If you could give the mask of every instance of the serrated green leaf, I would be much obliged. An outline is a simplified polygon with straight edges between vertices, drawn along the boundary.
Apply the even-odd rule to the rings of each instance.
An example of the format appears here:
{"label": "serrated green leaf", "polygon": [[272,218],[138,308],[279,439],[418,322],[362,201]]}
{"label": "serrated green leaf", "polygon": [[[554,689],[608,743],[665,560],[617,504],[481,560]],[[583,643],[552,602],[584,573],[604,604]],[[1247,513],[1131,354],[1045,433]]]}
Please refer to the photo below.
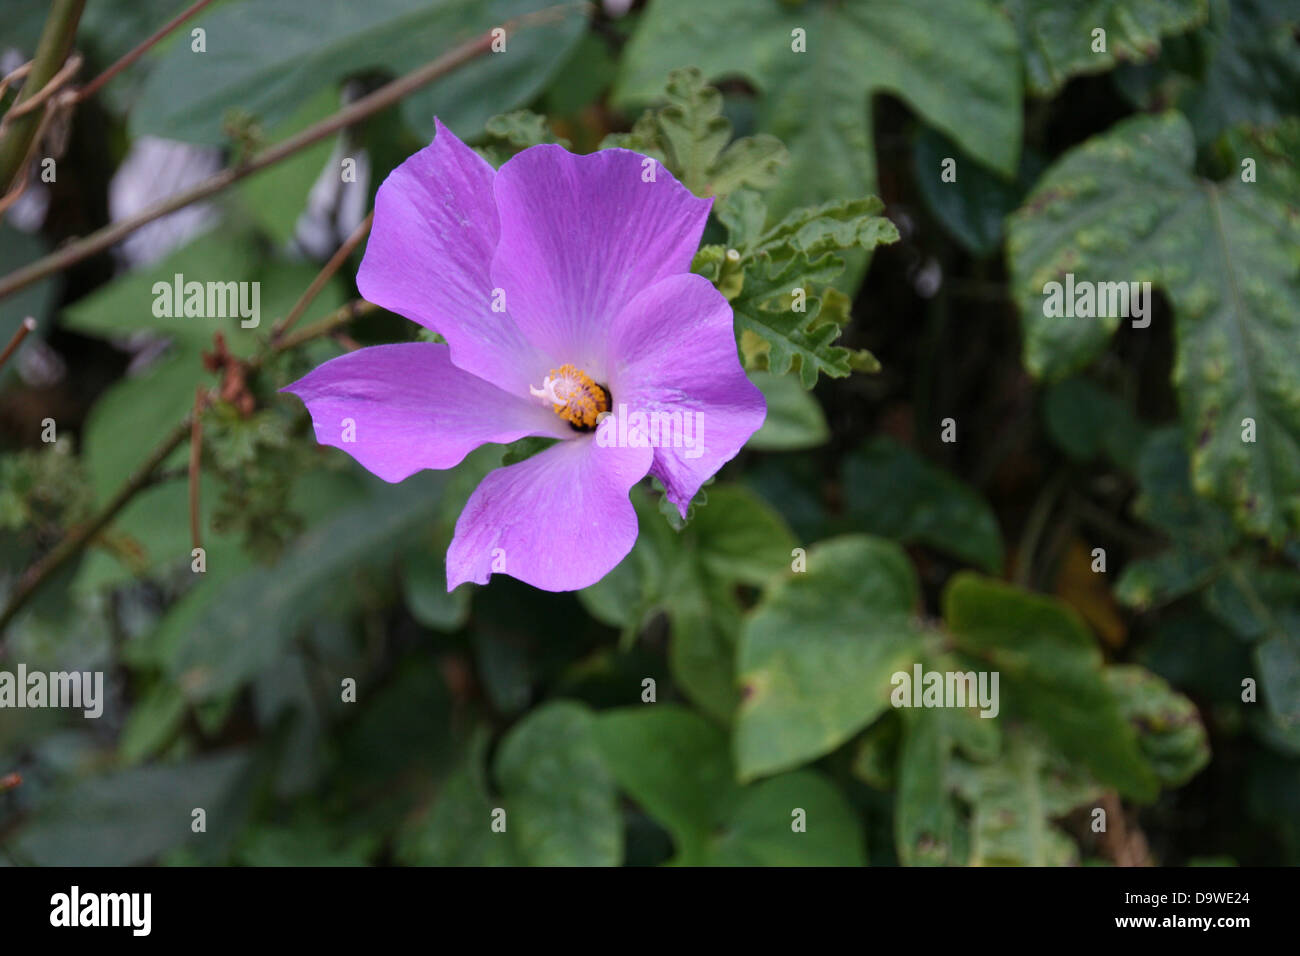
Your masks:
{"label": "serrated green leaf", "polygon": [[634,150],[659,159],[677,179],[699,197],[724,197],[742,187],[766,188],[775,184],[780,169],[789,161],[786,149],[778,139],[768,135],[741,138],[732,142],[732,125],[722,114],[722,95],[706,83],[699,69],[674,70],[668,77],[664,93],[668,101],[665,107],[644,113],[629,134],[612,134],[602,143],[602,147],[617,146]]}

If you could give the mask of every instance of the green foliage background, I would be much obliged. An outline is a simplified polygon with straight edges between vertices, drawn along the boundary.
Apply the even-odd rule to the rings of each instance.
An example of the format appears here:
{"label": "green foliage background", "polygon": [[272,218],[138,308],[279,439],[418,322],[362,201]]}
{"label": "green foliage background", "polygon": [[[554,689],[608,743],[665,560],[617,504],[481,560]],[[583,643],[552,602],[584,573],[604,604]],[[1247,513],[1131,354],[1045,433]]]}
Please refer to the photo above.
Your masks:
{"label": "green foliage background", "polygon": [[[47,583],[2,636],[1,668],[105,670],[109,698],[100,721],[54,710],[0,710],[0,770],[24,781],[0,796],[0,862],[12,864],[917,865],[1300,863],[1300,3],[1281,0],[647,0],[623,18],[577,3],[358,126],[220,194],[216,226],[152,264],[124,270],[102,256],[0,302],[0,340],[35,314],[66,371],[54,384],[0,379],[0,597],[64,533],[101,508],[191,405],[217,330],[239,360],[263,347],[270,327],[152,316],[157,279],[261,281],[263,316],[284,316],[321,266],[292,241],[317,175],[365,151],[367,203],[388,171],[431,138],[435,114],[496,164],[535,142],[638,149],[717,202],[695,266],[733,302],[740,356],[769,401],[768,423],[679,518],[650,484],[633,490],[642,530],[632,554],[600,583],[578,594],[543,594],[505,577],[447,594],[442,560],[459,510],[482,474],[535,448],[483,447],[455,469],[388,486],[314,440],[301,404],[275,390],[345,346],[327,337],[265,363],[249,380],[252,410],[221,401],[205,412],[200,502],[207,571],[192,574],[183,448],[78,560]],[[0,272],[106,222],[105,183],[132,144],[151,136],[220,148],[228,163],[330,116],[343,101],[545,2],[534,0],[220,0],[80,109],[40,231],[0,224]],[[1151,324],[1043,317],[1043,285],[1070,272],[1087,281],[1150,281],[1158,294]],[[923,668],[1000,672],[1002,713],[890,707],[891,674]],[[90,2],[76,41],[97,73],[177,11],[168,0]],[[0,46],[31,53],[47,4],[23,0],[7,6]],[[413,324],[378,311],[348,329],[362,345],[415,338]],[[304,317],[321,317],[354,298],[355,254]],[[127,365],[127,343],[158,342],[154,359]],[[188,27],[205,29],[207,53],[191,52]],[[58,444],[39,440],[44,417],[58,420]],[[191,832],[194,807],[206,809],[207,832]]]}

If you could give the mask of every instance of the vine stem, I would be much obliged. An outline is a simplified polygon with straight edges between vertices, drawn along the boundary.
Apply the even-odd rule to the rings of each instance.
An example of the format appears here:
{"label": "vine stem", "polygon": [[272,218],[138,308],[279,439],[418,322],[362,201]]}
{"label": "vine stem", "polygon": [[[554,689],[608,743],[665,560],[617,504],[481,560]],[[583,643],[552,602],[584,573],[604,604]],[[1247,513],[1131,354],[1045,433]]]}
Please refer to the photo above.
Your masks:
{"label": "vine stem", "polygon": [[[108,225],[85,237],[75,241],[0,280],[0,300],[38,281],[107,249],[146,224],[219,192],[239,181],[285,159],[325,138],[360,122],[398,102],[408,95],[490,50],[494,39],[492,30],[468,41],[354,102],[333,115],[238,165],[225,169],[185,191],[156,203],[133,216]],[[549,21],[574,8],[575,3],[557,5],[517,17],[504,23],[502,27],[508,31]],[[17,122],[34,118],[26,115]]]}
{"label": "vine stem", "polygon": [[212,0],[198,0],[160,28],[153,34],[119,59],[76,93],[76,103],[87,99],[96,93],[113,78],[132,64],[183,23],[193,17],[212,2]]}
{"label": "vine stem", "polygon": [[[85,0],[54,0],[37,44],[36,51],[22,88],[15,101],[14,108],[21,107],[24,102],[37,96],[59,72],[70,54]],[[41,114],[31,111],[12,119],[0,144],[0,193],[7,192],[22,169],[41,122]]]}

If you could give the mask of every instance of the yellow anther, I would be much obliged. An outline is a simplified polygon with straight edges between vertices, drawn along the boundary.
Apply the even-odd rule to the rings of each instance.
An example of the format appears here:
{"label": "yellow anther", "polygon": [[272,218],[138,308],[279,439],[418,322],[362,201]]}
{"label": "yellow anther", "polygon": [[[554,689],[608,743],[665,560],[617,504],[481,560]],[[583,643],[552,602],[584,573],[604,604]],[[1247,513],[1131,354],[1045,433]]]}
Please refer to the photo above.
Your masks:
{"label": "yellow anther", "polygon": [[610,409],[608,392],[594,381],[583,371],[567,363],[557,370],[553,368],[540,387],[530,386],[531,394],[550,403],[554,412],[577,428],[590,429],[595,427],[598,416]]}

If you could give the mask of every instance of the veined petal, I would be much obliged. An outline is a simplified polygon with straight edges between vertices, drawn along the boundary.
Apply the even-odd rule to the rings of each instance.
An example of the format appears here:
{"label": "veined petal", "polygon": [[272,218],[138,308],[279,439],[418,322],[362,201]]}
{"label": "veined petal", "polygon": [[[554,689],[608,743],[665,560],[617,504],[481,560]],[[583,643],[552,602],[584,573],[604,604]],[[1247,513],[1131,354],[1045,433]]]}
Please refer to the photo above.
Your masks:
{"label": "veined petal", "polygon": [[543,351],[599,377],[608,325],[636,294],[668,275],[688,272],[713,201],[695,197],[658,163],[627,150],[610,149],[578,156],[558,146],[542,145],[526,149],[503,165],[493,182],[502,231],[491,268],[495,284],[505,291],[510,313],[525,335]]}
{"label": "veined petal", "polygon": [[454,365],[446,345],[430,343],[407,343],[366,347],[330,360],[284,389],[300,397],[310,411],[317,441],[346,451],[368,470],[388,482],[397,482],[422,469],[446,469],[458,464],[471,450],[485,443],[508,443],[532,434],[571,439],[576,434],[547,409],[502,390]]}
{"label": "veined petal", "polygon": [[495,303],[500,310],[489,268],[500,235],[493,189],[494,169],[438,121],[434,142],[406,160],[389,175],[376,194],[374,223],[357,277],[358,289],[368,301],[405,316],[442,335],[450,346],[453,360],[460,367],[520,395],[549,368],[505,311],[492,311]]}
{"label": "veined petal", "polygon": [[629,496],[630,488],[646,474],[652,462],[651,448],[600,448],[589,436],[553,446],[528,459],[490,473],[474,491],[459,519],[446,557],[448,591],[465,581],[485,584],[494,571],[504,573],[545,591],[577,590],[597,582],[629,553],[638,535],[637,517]]}
{"label": "veined petal", "polygon": [[735,455],[766,418],[766,406],[762,393],[745,375],[738,356],[731,309],[725,297],[704,277],[689,273],[668,278],[639,293],[619,314],[611,326],[608,347],[609,385],[616,415],[629,417],[638,411],[645,416],[655,446],[652,473],[664,483],[668,499],[685,515],[689,502],[703,483]]}

